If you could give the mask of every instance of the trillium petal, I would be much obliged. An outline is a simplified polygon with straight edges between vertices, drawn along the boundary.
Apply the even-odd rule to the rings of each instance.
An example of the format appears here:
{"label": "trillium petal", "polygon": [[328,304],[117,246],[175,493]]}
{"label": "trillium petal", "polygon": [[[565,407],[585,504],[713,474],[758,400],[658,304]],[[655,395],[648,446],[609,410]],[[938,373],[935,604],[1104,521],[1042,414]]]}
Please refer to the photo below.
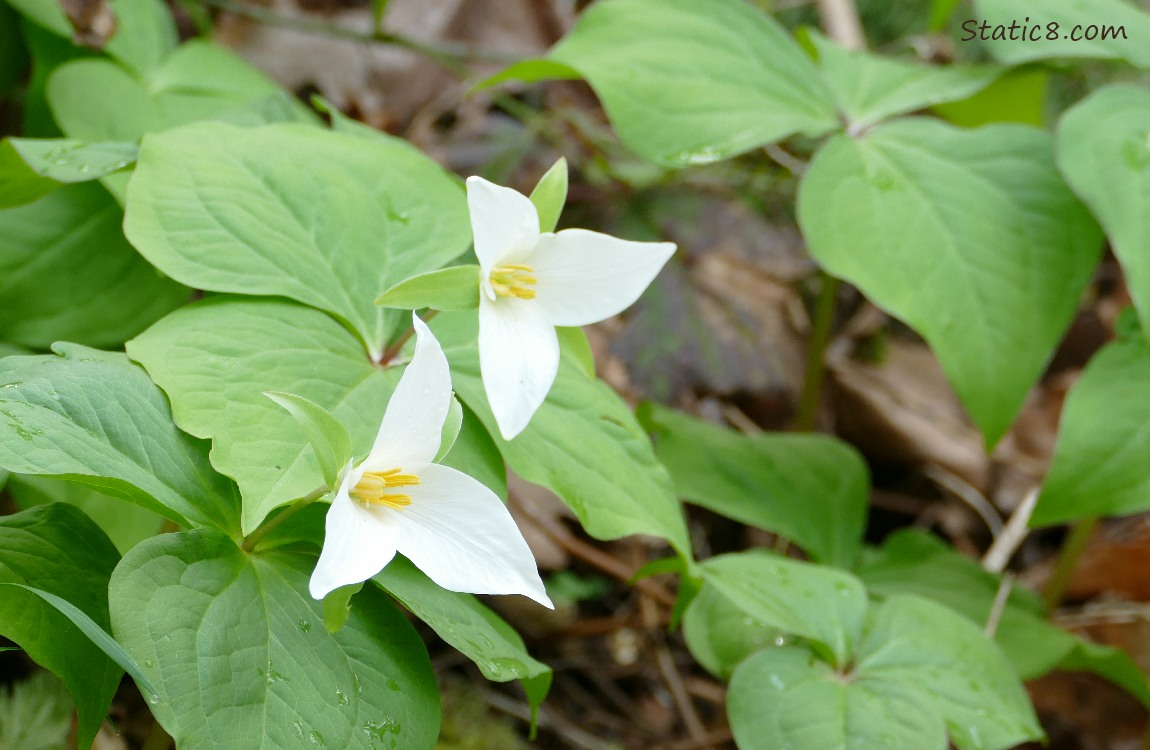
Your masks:
{"label": "trillium petal", "polygon": [[532,553],[506,508],[496,495],[472,477],[445,466],[429,465],[420,470],[421,485],[407,488],[413,503],[393,515],[398,529],[397,549],[441,587],[452,591],[482,594],[522,594],[550,608],[554,608],[544,589]]}
{"label": "trillium petal", "polygon": [[496,185],[482,178],[474,176],[466,180],[468,203],[476,255],[485,276],[496,266],[506,263],[515,263],[523,259],[534,247],[540,236],[538,213],[528,197],[512,189]]}
{"label": "trillium petal", "polygon": [[449,365],[440,345],[423,321],[413,314],[413,323],[416,333],[415,351],[388,404],[373,448],[361,468],[373,471],[403,468],[416,464],[431,463],[440,447],[442,428],[450,407],[452,392]]}
{"label": "trillium petal", "polygon": [[390,520],[395,511],[370,510],[361,506],[350,498],[349,491],[363,474],[362,467],[348,472],[327,513],[323,548],[309,583],[310,593],[317,601],[338,587],[366,581],[385,567],[395,555],[397,528]]}
{"label": "trillium petal", "polygon": [[504,439],[510,440],[522,431],[545,398],[555,379],[559,362],[559,344],[553,325],[541,316],[533,301],[503,298],[493,301],[481,298],[479,310],[479,334],[478,341],[482,379],[491,409]]}
{"label": "trillium petal", "polygon": [[553,235],[543,235],[534,253],[525,261],[532,267],[537,278],[535,303],[551,325],[578,326],[594,323],[617,314],[632,304],[653,280],[675,251],[675,244],[666,242],[634,242],[583,229],[568,229]]}

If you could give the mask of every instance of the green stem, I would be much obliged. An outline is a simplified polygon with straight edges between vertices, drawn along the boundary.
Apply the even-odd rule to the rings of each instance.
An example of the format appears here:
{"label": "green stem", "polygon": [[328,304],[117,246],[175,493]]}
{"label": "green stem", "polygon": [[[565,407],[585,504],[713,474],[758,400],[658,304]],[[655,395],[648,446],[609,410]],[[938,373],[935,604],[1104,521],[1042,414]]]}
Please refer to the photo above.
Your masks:
{"label": "green stem", "polygon": [[1042,591],[1042,598],[1047,612],[1054,610],[1060,603],[1076,566],[1086,548],[1099,521],[1098,517],[1087,517],[1074,523],[1062,544],[1054,570]]}
{"label": "green stem", "polygon": [[815,309],[810,343],[805,366],[803,391],[801,395],[794,424],[794,430],[805,432],[812,431],[816,428],[818,410],[825,372],[824,357],[833,322],[839,281],[820,269],[819,274],[821,285]]}
{"label": "green stem", "polygon": [[[381,356],[379,363],[381,366],[389,363],[400,351],[407,342],[414,334],[415,330],[414,326],[408,329],[387,348]],[[425,323],[429,321],[438,314],[439,310],[430,310],[421,318]]]}
{"label": "green stem", "polygon": [[330,489],[325,485],[314,490],[307,495],[295,501],[279,514],[259,527],[244,539],[241,548],[246,552],[251,552],[259,542],[288,519],[328,493]]}

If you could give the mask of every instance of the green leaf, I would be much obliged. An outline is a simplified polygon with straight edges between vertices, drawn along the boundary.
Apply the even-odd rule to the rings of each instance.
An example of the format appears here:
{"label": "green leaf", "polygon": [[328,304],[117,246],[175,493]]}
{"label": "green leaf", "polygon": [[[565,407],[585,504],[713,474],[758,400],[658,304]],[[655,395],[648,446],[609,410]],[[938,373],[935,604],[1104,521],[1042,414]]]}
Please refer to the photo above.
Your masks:
{"label": "green leaf", "polygon": [[119,558],[109,539],[80,511],[71,505],[50,504],[0,518],[0,584],[17,584],[4,587],[4,606],[0,608],[0,632],[23,648],[32,659],[59,676],[71,692],[77,706],[79,747],[90,747],[120,681],[122,672],[68,617],[32,590],[64,598],[103,628],[109,627],[108,581]]}
{"label": "green leaf", "polygon": [[161,0],[110,0],[116,19],[116,29],[103,50],[133,70],[143,74],[155,69],[176,49],[178,41],[176,24],[166,3]]}
{"label": "green leaf", "polygon": [[540,227],[542,232],[553,232],[566,201],[568,189],[568,166],[565,158],[560,158],[541,178],[530,195],[530,199],[535,206],[540,219]]}
{"label": "green leaf", "polygon": [[928,696],[945,721],[952,741],[960,750],[1003,749],[1044,737],[1024,689],[999,648],[968,620],[939,604],[911,595],[897,595],[889,598],[872,613],[855,655],[855,680],[859,682],[876,680],[897,685],[913,694]]}
{"label": "green leaf", "polygon": [[258,555],[245,555],[230,539],[209,530],[159,536],[140,545],[125,557],[112,577],[110,593],[114,633],[160,691],[152,711],[179,747],[243,748],[247,750],[292,750],[306,746],[374,750],[394,740],[403,748],[420,750],[433,748],[439,725],[439,701],[428,657],[419,637],[385,595],[369,587],[359,594],[345,626],[334,636],[323,627],[323,606],[308,595],[307,583],[315,558],[281,551]]}
{"label": "green leaf", "polygon": [[579,71],[567,65],[547,59],[531,59],[516,62],[498,73],[483,80],[474,87],[473,91],[482,90],[509,81],[517,81],[529,83],[547,80],[580,80],[583,76]]}
{"label": "green leaf", "polygon": [[455,444],[461,430],[464,416],[462,404],[452,395],[449,410],[441,431],[441,443],[433,462],[438,462],[451,451]]}
{"label": "green leaf", "polygon": [[589,6],[568,36],[549,53],[549,59],[579,71],[598,94],[623,143],[642,157],[661,164],[676,167],[725,159],[797,133],[809,136],[822,135],[838,127],[832,98],[812,62],[773,19],[739,0],[616,0]]}
{"label": "green leaf", "polygon": [[943,750],[947,747],[945,723],[927,696],[900,685],[870,680],[846,680],[827,664],[816,659],[806,649],[786,646],[761,650],[741,664],[732,677],[727,694],[727,710],[733,734],[740,750],[776,750],[789,747],[816,750]]}
{"label": "green leaf", "polygon": [[1059,125],[1057,137],[1058,163],[1072,188],[1087,204],[1102,225],[1123,268],[1125,280],[1136,307],[1144,330],[1150,331],[1150,260],[1146,251],[1150,243],[1150,94],[1142,86],[1114,85],[1100,89],[1065,113]]}
{"label": "green leaf", "polygon": [[[436,462],[456,469],[478,480],[503,500],[507,499],[507,471],[502,454],[487,429],[471,409],[455,399],[454,403],[460,403],[462,420],[453,444],[448,449],[446,438],[441,446],[440,452],[445,454],[436,458]],[[445,433],[453,417],[451,413],[445,426]]]}
{"label": "green leaf", "polygon": [[98,184],[80,184],[61,188],[27,205],[0,211],[0,235],[6,239],[0,250],[0,338],[33,347],[46,348],[55,341],[66,340],[96,346],[115,346],[184,302],[190,292],[184,287],[158,274],[126,241],[121,230],[122,212],[110,195]]}
{"label": "green leaf", "polygon": [[172,421],[165,397],[140,368],[131,364],[122,354],[111,354],[67,344],[56,345],[61,356],[5,357],[0,362],[0,465],[11,472],[52,476],[86,484],[110,495],[134,502],[182,525],[211,526],[232,532],[237,524],[235,494],[232,483],[214,472],[206,460],[206,445],[180,432]]}
{"label": "green leaf", "polygon": [[0,209],[23,205],[34,201],[58,188],[60,184],[55,180],[40,176],[31,168],[14,148],[11,139],[4,139],[0,144]]}
{"label": "green leaf", "polygon": [[332,634],[338,633],[346,623],[350,615],[351,609],[351,598],[362,590],[363,582],[342,586],[330,592],[323,600],[323,616],[325,629]]}
{"label": "green leaf", "polygon": [[704,582],[752,618],[768,626],[815,641],[823,646],[826,658],[841,666],[847,663],[861,631],[866,607],[866,593],[859,580],[844,571],[757,552],[724,554],[701,563]]}
{"label": "green leaf", "polygon": [[307,495],[324,481],[314,451],[290,415],[262,394],[266,391],[294,393],[327,409],[349,434],[354,457],[365,457],[377,433],[389,399],[400,374],[397,368],[376,368],[352,334],[323,312],[280,300],[250,300],[220,296],[177,310],[128,344],[128,354],[144,366],[154,381],[170,396],[175,422],[192,435],[212,440],[211,460],[216,469],[237,481],[243,498],[242,527],[245,534],[251,533],[271,510]]}
{"label": "green leaf", "polygon": [[480,267],[473,265],[449,267],[416,275],[391,287],[374,301],[380,307],[411,310],[427,308],[444,311],[457,311],[477,308],[479,304],[480,286]]}
{"label": "green leaf", "polygon": [[350,439],[346,430],[334,416],[320,405],[308,399],[289,393],[267,391],[263,394],[290,413],[306,436],[316,457],[328,489],[333,491],[338,487],[340,474],[346,468],[352,456]]}
{"label": "green leaf", "polygon": [[586,335],[582,327],[555,327],[562,351],[567,352],[588,378],[596,378],[594,355]]}
{"label": "green leaf", "polygon": [[61,4],[52,0],[7,0],[8,3],[30,21],[43,28],[59,36],[70,37],[74,31]]}
{"label": "green leaf", "polygon": [[255,106],[270,97],[285,96],[275,83],[230,52],[205,41],[192,41],[182,45],[157,68],[144,75],[136,75],[107,60],[83,59],[64,64],[53,72],[47,84],[47,95],[53,113],[62,130],[70,137],[90,141],[134,141],[144,134],[207,118],[228,119],[251,125],[267,122],[269,112],[276,119],[299,119],[300,104],[288,109],[267,110]]}
{"label": "green leaf", "polygon": [[704,584],[683,615],[683,634],[692,656],[705,668],[719,679],[729,680],[735,668],[749,656],[767,647],[776,645],[784,636],[782,631],[752,617],[711,585]]}
{"label": "green leaf", "polygon": [[550,681],[551,669],[530,656],[516,630],[470,594],[449,591],[436,585],[405,558],[397,557],[372,579],[433,630],[444,640],[473,661],[488,680],[496,681],[527,680],[543,677]]}
{"label": "green leaf", "polygon": [[[961,42],[973,44],[985,34],[989,40],[981,41],[1000,62],[1011,65],[1054,58],[1088,58],[1125,60],[1142,68],[1150,68],[1150,48],[1144,42],[1150,35],[1150,16],[1138,9],[1136,4],[1119,0],[1048,0],[1041,5],[1041,14],[1029,0],[974,0],[975,19],[965,20],[959,38]],[[1009,25],[1013,22],[1018,23],[1015,39],[1011,41]],[[989,25],[984,33],[980,27],[983,20]],[[1000,31],[995,26],[1005,26]],[[999,38],[993,39],[998,30]]]}
{"label": "green leaf", "polygon": [[524,479],[552,490],[572,508],[588,533],[599,540],[640,533],[664,537],[682,554],[689,555],[690,547],[681,508],[675,498],[669,477],[655,457],[649,441],[625,403],[604,383],[588,376],[572,352],[564,350],[554,386],[526,429],[512,442],[501,439],[486,399],[479,368],[476,315],[467,313],[444,313],[430,323],[451,364],[454,386],[461,399],[475,412],[497,444],[511,470]]}
{"label": "green leaf", "polygon": [[894,116],[911,112],[944,102],[966,98],[983,89],[1003,72],[998,67],[950,65],[943,67],[934,67],[878,56],[862,51],[850,51],[808,28],[806,33],[817,53],[819,66],[832,93],[852,132],[860,132],[867,127]]}
{"label": "green leaf", "polygon": [[95,143],[65,139],[36,139],[10,138],[7,142],[35,173],[60,183],[86,182],[130,166],[137,159],[138,147],[133,143],[125,142]]}
{"label": "green leaf", "polygon": [[977,127],[985,124],[1010,122],[1043,127],[1046,120],[1045,109],[1050,73],[1046,70],[1034,68],[1022,68],[1009,71],[969,98],[938,105],[933,108],[934,112],[953,124],[965,127]]}
{"label": "green leaf", "polygon": [[386,341],[403,316],[374,306],[373,301],[394,283],[440,266],[461,254],[471,238],[463,191],[438,165],[404,145],[353,137],[299,125],[276,125],[244,130],[216,123],[202,123],[145,138],[130,190],[124,230],[133,244],[148,260],[173,277],[198,288],[249,294],[285,296],[332,313],[358,333],[375,359],[382,354]]}
{"label": "green leaf", "polygon": [[[913,594],[939,602],[968,618],[974,625],[985,629],[1002,579],[984,570],[977,562],[958,553],[936,538],[922,532],[899,531],[887,538],[880,553],[867,561],[857,572],[872,596],[885,597],[897,594]],[[1044,619],[1042,603],[1036,595],[1015,583],[998,622],[994,637],[1021,680],[1031,680],[1056,669],[1092,672],[1122,687],[1144,703],[1150,706],[1150,687],[1145,676],[1129,656],[1119,649],[1094,644],[1061,630]]]}
{"label": "green leaf", "polygon": [[1150,351],[1144,333],[1111,343],[1093,356],[1080,379],[1071,390],[1063,408],[1054,455],[1031,520],[1032,525],[1042,526],[1093,516],[1129,514],[1150,508],[1150,475],[1146,470],[1146,456],[1150,448],[1150,433],[1146,430],[1150,417]]}
{"label": "green leaf", "polygon": [[165,519],[142,506],[125,504],[122,500],[102,493],[91,487],[74,482],[33,475],[15,475],[9,479],[6,489],[16,506],[23,509],[54,502],[68,503],[79,508],[106,534],[122,555],[143,540],[160,533]]}
{"label": "green leaf", "polygon": [[831,273],[859,287],[868,298],[914,328],[929,342],[963,403],[991,447],[1004,434],[1073,317],[1100,255],[1100,234],[1091,216],[1064,185],[1054,165],[1051,139],[1040,131],[1016,125],[993,125],[966,132],[931,120],[909,119],[886,124],[857,139],[836,136],[821,149],[802,178],[798,200],[798,216],[811,253]]}
{"label": "green leaf", "polygon": [[779,434],[743,435],[653,404],[644,406],[640,416],[646,427],[653,432],[657,456],[671,474],[679,494],[691,502],[738,521],[774,532],[794,541],[818,562],[849,568],[860,550],[869,496],[869,476],[864,460],[851,446],[835,438],[822,435]]}
{"label": "green leaf", "polygon": [[15,583],[1,583],[22,589],[33,594],[54,608],[74,625],[101,651],[121,668],[135,679],[145,695],[155,695],[155,689],[131,657],[103,628],[84,612],[64,599],[48,592],[33,587]]}

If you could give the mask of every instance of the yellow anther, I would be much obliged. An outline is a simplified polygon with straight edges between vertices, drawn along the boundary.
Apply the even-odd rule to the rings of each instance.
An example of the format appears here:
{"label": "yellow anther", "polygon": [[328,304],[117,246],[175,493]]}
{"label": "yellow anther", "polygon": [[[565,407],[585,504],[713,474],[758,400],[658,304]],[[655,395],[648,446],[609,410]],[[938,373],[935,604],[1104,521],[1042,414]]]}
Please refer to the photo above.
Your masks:
{"label": "yellow anther", "polygon": [[537,285],[537,279],[533,274],[534,270],[531,266],[519,264],[508,264],[494,268],[489,277],[489,282],[493,291],[499,296],[506,297],[514,297],[527,300],[534,299],[536,295],[535,289],[528,288]]}
{"label": "yellow anther", "polygon": [[365,505],[383,505],[398,510],[411,504],[412,500],[410,495],[386,492],[392,488],[415,486],[421,483],[419,477],[413,474],[402,474],[400,468],[379,472],[365,472],[350,494],[357,500]]}

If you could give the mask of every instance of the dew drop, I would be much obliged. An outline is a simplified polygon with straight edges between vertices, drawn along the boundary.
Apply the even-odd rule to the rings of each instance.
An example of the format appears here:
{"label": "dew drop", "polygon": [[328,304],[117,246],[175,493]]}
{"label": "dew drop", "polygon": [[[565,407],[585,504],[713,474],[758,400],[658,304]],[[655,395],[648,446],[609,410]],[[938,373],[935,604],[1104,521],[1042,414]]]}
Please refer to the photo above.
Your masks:
{"label": "dew drop", "polygon": [[313,729],[308,736],[310,741],[312,745],[319,747],[324,747],[324,739],[321,733]]}
{"label": "dew drop", "polygon": [[398,692],[401,688],[399,683],[394,679],[389,679],[387,682],[387,686],[393,691]]}
{"label": "dew drop", "polygon": [[148,702],[152,705],[158,705],[160,702],[160,697],[156,694],[151,694],[148,699]]}
{"label": "dew drop", "polygon": [[304,728],[303,723],[297,720],[292,722],[292,727],[298,737],[302,738],[304,735]]}
{"label": "dew drop", "polygon": [[337,705],[342,706],[347,706],[351,703],[347,695],[341,691],[337,689],[336,692],[336,699]]}
{"label": "dew drop", "polygon": [[305,633],[309,633],[312,628],[310,621],[306,620],[299,620],[298,626],[301,632]]}
{"label": "dew drop", "polygon": [[154,667],[155,664],[153,660],[149,659],[145,659],[143,663],[144,667],[146,668],[150,668]]}

